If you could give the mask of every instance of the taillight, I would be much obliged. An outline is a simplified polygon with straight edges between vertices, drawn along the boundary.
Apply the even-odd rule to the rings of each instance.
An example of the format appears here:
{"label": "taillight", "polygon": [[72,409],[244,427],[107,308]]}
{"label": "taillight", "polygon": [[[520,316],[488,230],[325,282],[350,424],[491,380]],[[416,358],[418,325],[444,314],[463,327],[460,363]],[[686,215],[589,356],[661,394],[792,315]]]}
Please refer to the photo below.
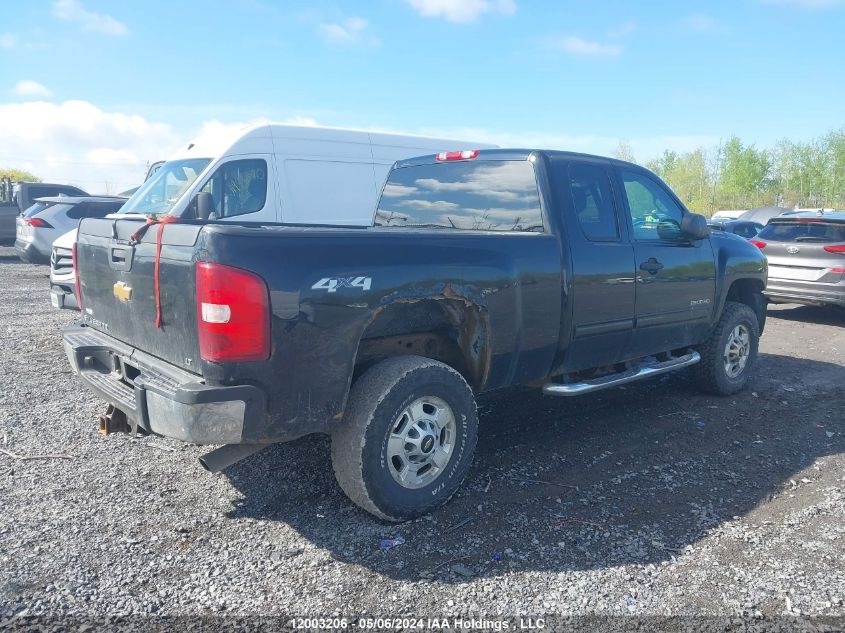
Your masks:
{"label": "taillight", "polygon": [[442,161],[469,160],[476,158],[479,154],[479,150],[465,150],[461,151],[457,151],[441,152],[436,155],[436,161]]}
{"label": "taillight", "polygon": [[845,244],[841,245],[830,245],[824,246],[824,250],[831,253],[838,253],[845,254]]}
{"label": "taillight", "polygon": [[75,291],[77,303],[80,310],[84,310],[83,300],[81,292],[81,285],[77,254],[77,244],[75,241],[72,247],[72,264],[74,273]]}
{"label": "taillight", "polygon": [[750,243],[758,248],[762,250],[766,247],[767,243],[762,241],[751,239],[753,240],[749,240]]}
{"label": "taillight", "polygon": [[200,354],[203,359],[215,362],[235,362],[264,360],[270,356],[270,305],[268,288],[262,278],[248,271],[216,263],[198,262],[196,266],[196,293]]}
{"label": "taillight", "polygon": [[22,222],[36,228],[54,228],[49,223],[44,220],[40,218],[23,218]]}

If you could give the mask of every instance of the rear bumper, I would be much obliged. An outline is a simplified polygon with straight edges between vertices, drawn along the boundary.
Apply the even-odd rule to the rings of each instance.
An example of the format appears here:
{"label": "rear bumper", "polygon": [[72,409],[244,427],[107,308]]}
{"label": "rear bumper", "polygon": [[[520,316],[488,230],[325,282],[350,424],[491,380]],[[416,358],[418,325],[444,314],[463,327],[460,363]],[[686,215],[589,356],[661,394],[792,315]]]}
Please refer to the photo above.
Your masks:
{"label": "rear bumper", "polygon": [[79,308],[73,290],[69,287],[56,284],[51,284],[50,295],[51,293],[51,302],[54,307],[61,309],[68,309],[79,310]]}
{"label": "rear bumper", "polygon": [[775,302],[783,302],[813,305],[834,305],[845,306],[845,282],[830,284],[794,281],[770,278],[764,293],[766,297]]}
{"label": "rear bumper", "polygon": [[42,253],[37,247],[34,242],[16,239],[15,244],[15,250],[20,259],[25,262],[35,264],[50,264],[50,255]]}
{"label": "rear bumper", "polygon": [[74,325],[63,329],[64,347],[73,370],[94,393],[126,414],[129,420],[148,432],[196,444],[236,444],[250,441],[244,435],[245,421],[266,416],[266,400],[263,391],[250,385],[212,387],[202,382],[202,378],[173,366],[89,327]]}

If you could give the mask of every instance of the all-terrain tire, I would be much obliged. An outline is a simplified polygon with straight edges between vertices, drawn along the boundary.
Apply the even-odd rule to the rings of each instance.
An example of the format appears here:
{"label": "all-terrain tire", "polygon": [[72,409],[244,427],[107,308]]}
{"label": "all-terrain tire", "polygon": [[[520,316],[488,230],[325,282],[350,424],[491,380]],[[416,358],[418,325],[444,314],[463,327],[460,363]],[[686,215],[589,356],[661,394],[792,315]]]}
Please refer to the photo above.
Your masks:
{"label": "all-terrain tire", "polygon": [[[707,392],[719,395],[730,395],[744,388],[757,358],[760,332],[757,316],[749,306],[738,302],[728,301],[725,305],[720,319],[705,342],[695,348],[701,354],[701,361],[693,367],[693,375],[698,387]],[[744,367],[735,375],[731,375],[727,367],[726,349],[737,328],[743,328],[748,334],[748,347]]]}
{"label": "all-terrain tire", "polygon": [[[332,435],[332,459],[335,476],[341,488],[354,503],[381,519],[393,522],[405,521],[425,514],[448,501],[460,486],[471,464],[477,439],[478,425],[476,405],[472,390],[460,374],[444,363],[418,356],[401,356],[384,360],[370,368],[353,383],[342,423]],[[395,478],[397,470],[389,458],[388,439],[396,430],[397,421],[403,419],[403,412],[421,399],[431,398],[449,405],[454,423],[450,456],[444,467],[438,470],[434,480],[420,488],[410,489],[400,484]]]}

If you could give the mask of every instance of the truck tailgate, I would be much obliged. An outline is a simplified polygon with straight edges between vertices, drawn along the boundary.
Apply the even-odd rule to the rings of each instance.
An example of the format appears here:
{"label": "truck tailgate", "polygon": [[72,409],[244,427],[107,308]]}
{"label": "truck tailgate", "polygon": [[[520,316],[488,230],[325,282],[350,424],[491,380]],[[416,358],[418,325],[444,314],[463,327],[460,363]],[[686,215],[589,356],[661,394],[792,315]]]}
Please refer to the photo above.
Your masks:
{"label": "truck tailgate", "polygon": [[[77,242],[77,264],[83,302],[82,319],[84,323],[134,347],[191,372],[200,373],[199,350],[195,295],[194,251],[202,226],[182,223],[150,226],[139,243],[132,245],[129,237],[145,223],[142,219],[86,219],[81,222]],[[156,299],[154,271],[156,252],[156,235],[159,230],[164,230],[159,266],[159,296],[162,318],[161,328],[156,328]]]}

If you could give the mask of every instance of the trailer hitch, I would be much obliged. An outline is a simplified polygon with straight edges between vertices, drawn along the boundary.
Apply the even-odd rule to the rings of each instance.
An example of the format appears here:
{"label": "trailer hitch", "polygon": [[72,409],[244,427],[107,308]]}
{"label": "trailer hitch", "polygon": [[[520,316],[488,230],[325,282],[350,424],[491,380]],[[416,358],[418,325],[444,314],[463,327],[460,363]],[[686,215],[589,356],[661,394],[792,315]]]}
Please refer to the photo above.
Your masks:
{"label": "trailer hitch", "polygon": [[128,420],[124,412],[110,404],[107,408],[105,413],[99,416],[99,433],[104,436],[114,433],[130,433],[130,427]]}

